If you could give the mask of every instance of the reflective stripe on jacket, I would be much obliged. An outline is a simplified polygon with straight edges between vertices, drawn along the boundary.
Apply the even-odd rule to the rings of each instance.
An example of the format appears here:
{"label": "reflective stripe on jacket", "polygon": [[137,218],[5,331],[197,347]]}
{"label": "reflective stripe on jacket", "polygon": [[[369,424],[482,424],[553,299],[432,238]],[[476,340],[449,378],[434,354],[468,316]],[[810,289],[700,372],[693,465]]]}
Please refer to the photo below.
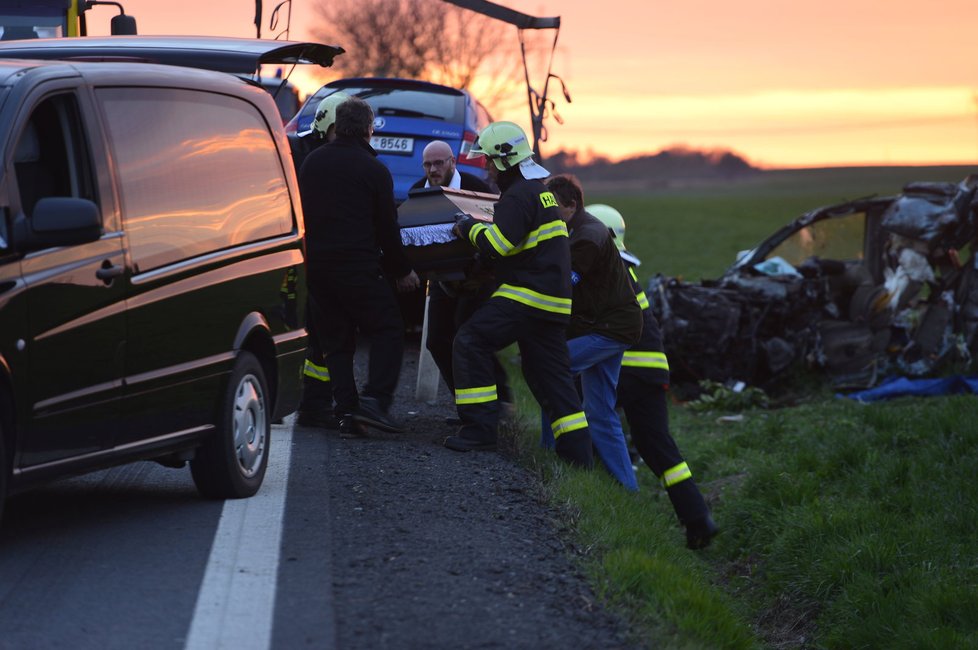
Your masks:
{"label": "reflective stripe on jacket", "polygon": [[629,277],[638,302],[642,306],[643,328],[640,341],[626,351],[623,359],[621,373],[628,374],[657,385],[668,385],[670,379],[668,362],[664,349],[661,332],[659,325],[653,313],[648,299],[638,280],[632,264],[626,263]]}
{"label": "reflective stripe on jacket", "polygon": [[459,223],[460,235],[475,247],[483,259],[488,260],[499,286],[492,296],[512,300],[539,311],[540,315],[549,319],[566,320],[571,314],[570,252],[566,226],[559,214],[555,197],[540,181],[518,177],[504,188],[501,197],[494,207],[492,224],[466,219]]}

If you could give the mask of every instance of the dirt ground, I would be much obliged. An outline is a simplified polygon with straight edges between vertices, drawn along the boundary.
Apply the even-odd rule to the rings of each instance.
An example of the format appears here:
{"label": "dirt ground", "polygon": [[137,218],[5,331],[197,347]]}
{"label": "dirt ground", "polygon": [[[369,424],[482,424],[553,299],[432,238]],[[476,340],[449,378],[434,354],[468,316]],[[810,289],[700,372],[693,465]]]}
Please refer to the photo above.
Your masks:
{"label": "dirt ground", "polygon": [[[621,619],[602,607],[577,566],[570,532],[562,527],[558,514],[542,501],[537,479],[503,452],[452,452],[440,444],[454,429],[443,421],[455,410],[443,383],[434,404],[415,401],[419,343],[409,341],[392,414],[406,424],[407,432],[394,435],[371,430],[368,439],[341,440],[335,431],[324,432],[328,439],[329,505],[333,551],[334,600],[339,648],[639,648]],[[359,368],[366,357],[362,350],[357,359]]]}

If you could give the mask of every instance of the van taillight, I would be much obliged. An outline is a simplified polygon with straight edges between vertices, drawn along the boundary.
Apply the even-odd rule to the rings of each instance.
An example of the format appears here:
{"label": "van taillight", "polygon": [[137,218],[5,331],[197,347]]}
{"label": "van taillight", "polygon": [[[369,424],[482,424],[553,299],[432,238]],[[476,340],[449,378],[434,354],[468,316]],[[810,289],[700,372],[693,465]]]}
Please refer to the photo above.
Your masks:
{"label": "van taillight", "polygon": [[472,148],[478,136],[476,132],[466,131],[463,134],[463,138],[457,163],[485,169],[487,159],[484,155],[473,158],[467,158],[467,154]]}

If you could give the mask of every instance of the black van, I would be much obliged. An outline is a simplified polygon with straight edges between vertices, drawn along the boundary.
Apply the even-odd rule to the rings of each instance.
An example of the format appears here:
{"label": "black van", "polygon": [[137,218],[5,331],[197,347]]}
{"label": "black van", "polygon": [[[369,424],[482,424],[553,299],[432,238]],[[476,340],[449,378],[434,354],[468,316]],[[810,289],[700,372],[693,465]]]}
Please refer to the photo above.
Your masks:
{"label": "black van", "polygon": [[178,467],[189,461],[196,486],[205,497],[249,497],[260,488],[269,459],[271,422],[296,409],[307,333],[299,320],[304,311],[303,224],[294,171],[280,116],[269,93],[230,74],[171,66],[118,61],[49,61],[14,59],[0,62],[0,475],[0,510],[5,495],[53,478],[147,458]]}

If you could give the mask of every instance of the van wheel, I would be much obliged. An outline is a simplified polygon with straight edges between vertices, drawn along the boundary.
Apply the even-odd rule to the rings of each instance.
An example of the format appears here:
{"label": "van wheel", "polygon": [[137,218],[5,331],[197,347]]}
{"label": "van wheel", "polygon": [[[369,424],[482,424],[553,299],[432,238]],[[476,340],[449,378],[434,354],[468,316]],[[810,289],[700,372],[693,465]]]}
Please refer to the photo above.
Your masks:
{"label": "van wheel", "polygon": [[218,429],[200,448],[190,464],[193,479],[201,495],[210,498],[242,498],[254,495],[261,486],[267,466],[270,441],[270,415],[269,392],[262,367],[253,354],[242,350],[236,359],[225,394],[219,407]]}

